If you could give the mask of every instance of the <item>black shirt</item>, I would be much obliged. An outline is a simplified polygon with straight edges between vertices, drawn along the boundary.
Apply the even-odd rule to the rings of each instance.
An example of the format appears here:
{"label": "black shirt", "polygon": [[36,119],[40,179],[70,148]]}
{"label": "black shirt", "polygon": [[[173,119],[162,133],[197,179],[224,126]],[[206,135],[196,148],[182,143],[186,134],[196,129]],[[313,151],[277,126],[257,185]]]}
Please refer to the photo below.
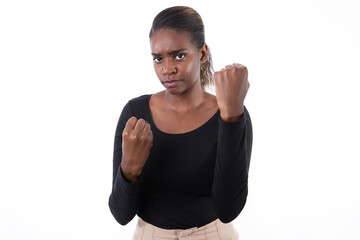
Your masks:
{"label": "black shirt", "polygon": [[[125,225],[133,219],[136,214],[147,222],[164,229],[184,229],[203,226],[218,218],[225,223],[230,222],[236,218],[242,210],[245,204],[248,192],[248,172],[252,147],[252,126],[250,116],[246,108],[239,121],[233,122],[226,122],[220,119],[220,109],[205,123],[196,129],[189,132],[178,134],[171,134],[159,131],[152,120],[149,105],[150,95],[143,95],[129,101],[123,109],[116,128],[113,161],[113,181],[112,190],[109,200],[109,207],[114,217],[121,225]],[[148,158],[142,170],[140,177],[133,183],[128,182],[123,176],[120,167],[122,155],[122,133],[128,119],[133,116],[146,120],[151,126],[153,134],[153,144]]]}

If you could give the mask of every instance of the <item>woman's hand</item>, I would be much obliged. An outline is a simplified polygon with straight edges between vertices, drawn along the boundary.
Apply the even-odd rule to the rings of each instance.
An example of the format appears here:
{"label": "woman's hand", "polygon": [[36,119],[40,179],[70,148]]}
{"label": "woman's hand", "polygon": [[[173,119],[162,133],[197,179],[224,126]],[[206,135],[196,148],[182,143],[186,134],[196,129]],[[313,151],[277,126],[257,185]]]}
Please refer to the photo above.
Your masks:
{"label": "woman's hand", "polygon": [[139,119],[138,121],[136,117],[131,117],[127,122],[123,131],[122,138],[123,136],[122,147],[122,156],[121,169],[125,178],[131,182],[135,182],[137,178],[141,175],[142,169],[149,155],[153,140],[153,135],[149,124],[143,119]]}
{"label": "woman's hand", "polygon": [[232,65],[228,65],[224,68],[219,71],[214,73],[214,79],[216,90],[216,95],[218,106],[220,110],[221,118],[225,121],[230,122],[239,120],[244,111],[244,100],[250,85],[248,81],[248,71],[246,67],[240,64],[235,63]]}

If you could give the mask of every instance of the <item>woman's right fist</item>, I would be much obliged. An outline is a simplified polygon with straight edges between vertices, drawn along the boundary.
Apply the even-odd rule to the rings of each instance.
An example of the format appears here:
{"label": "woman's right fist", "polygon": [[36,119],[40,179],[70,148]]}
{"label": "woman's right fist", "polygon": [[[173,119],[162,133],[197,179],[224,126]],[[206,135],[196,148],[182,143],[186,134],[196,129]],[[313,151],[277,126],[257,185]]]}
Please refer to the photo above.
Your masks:
{"label": "woman's right fist", "polygon": [[135,182],[140,175],[143,167],[149,155],[153,140],[153,135],[149,124],[143,119],[138,119],[133,116],[127,122],[123,131],[122,138],[123,138],[122,145],[122,156],[121,169],[125,178],[131,182]]}

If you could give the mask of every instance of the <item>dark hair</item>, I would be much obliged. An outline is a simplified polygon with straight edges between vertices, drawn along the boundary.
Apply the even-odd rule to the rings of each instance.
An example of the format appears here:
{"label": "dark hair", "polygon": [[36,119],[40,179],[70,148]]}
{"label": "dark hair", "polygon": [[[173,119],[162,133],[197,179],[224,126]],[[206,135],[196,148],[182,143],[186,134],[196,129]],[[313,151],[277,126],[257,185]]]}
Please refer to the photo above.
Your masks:
{"label": "dark hair", "polygon": [[[173,7],[167,8],[162,11],[154,18],[151,30],[150,29],[149,39],[159,30],[169,28],[178,31],[183,31],[189,33],[192,41],[197,48],[200,49],[202,48],[205,42],[204,25],[201,16],[193,9],[189,7],[183,6],[177,6]],[[205,63],[201,64],[200,71],[201,85],[203,89],[210,84],[213,84],[213,71],[212,60],[210,50],[208,50],[208,57]]]}

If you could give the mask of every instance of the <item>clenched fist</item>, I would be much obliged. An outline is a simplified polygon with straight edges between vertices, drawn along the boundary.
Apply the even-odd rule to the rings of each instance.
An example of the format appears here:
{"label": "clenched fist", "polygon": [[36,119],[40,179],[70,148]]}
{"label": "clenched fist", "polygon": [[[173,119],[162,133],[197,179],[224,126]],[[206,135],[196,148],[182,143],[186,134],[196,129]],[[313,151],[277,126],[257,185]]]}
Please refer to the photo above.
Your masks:
{"label": "clenched fist", "polygon": [[139,119],[139,120],[135,117],[131,117],[127,122],[123,131],[122,138],[123,138],[122,145],[122,156],[121,169],[125,178],[131,182],[135,182],[137,178],[141,175],[142,169],[149,155],[153,140],[153,135],[149,124],[143,119]]}
{"label": "clenched fist", "polygon": [[220,110],[221,118],[225,121],[231,122],[232,121],[236,121],[240,118],[244,111],[244,100],[250,85],[248,81],[248,71],[246,67],[240,64],[235,63],[232,65],[228,65],[224,68],[219,71],[214,73],[214,79],[216,90],[216,95],[218,106]]}

